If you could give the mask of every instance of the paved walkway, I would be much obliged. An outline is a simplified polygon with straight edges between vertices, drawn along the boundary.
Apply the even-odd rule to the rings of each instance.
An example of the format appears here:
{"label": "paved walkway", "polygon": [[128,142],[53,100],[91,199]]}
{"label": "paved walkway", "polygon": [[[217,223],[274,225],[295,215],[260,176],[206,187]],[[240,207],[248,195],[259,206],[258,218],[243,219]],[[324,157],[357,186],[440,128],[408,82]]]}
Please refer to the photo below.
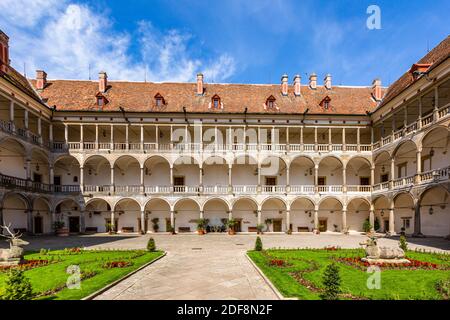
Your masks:
{"label": "paved walkway", "polygon": [[[225,234],[209,234],[204,236],[181,234],[173,236],[162,234],[153,235],[156,242],[157,247],[167,252],[167,256],[149,266],[97,297],[97,299],[236,299],[244,300],[277,299],[275,294],[247,259],[245,255],[246,251],[253,248],[256,235],[241,235],[229,236]],[[41,248],[48,248],[52,249],[77,246],[91,248],[105,248],[138,249],[144,248],[150,235],[142,236],[119,236],[97,235],[93,236],[77,236],[65,238],[47,237],[33,237],[28,239],[32,244],[26,248],[37,250]],[[264,234],[262,240],[265,248],[276,247],[289,248],[310,247],[321,248],[332,245],[344,248],[359,248],[359,243],[367,238],[361,235],[323,234],[319,235],[305,234],[295,234],[290,236],[282,234]],[[408,239],[410,249],[419,248],[436,251],[450,251],[450,241],[439,238],[412,239]],[[398,246],[398,239],[380,239],[380,245]]]}

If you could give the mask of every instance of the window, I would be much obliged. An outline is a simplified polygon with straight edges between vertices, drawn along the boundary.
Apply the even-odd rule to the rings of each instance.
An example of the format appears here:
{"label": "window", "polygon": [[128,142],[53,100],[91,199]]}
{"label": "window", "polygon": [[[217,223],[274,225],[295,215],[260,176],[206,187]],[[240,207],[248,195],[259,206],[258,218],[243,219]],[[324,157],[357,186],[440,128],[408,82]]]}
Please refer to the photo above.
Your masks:
{"label": "window", "polygon": [[157,107],[161,107],[161,106],[165,105],[165,101],[162,95],[158,93],[155,96],[155,104]]}
{"label": "window", "polygon": [[327,96],[318,104],[326,110],[330,109],[331,107],[331,98],[328,96]]}
{"label": "window", "polygon": [[407,163],[405,162],[406,163],[402,163],[397,166],[398,174],[397,178],[401,178],[406,176],[407,174]]}
{"label": "window", "polygon": [[361,185],[365,186],[370,185],[370,178],[368,177],[360,177],[360,185]]}
{"label": "window", "polygon": [[266,185],[269,186],[275,186],[277,184],[276,177],[266,177]]}
{"label": "window", "polygon": [[183,186],[185,185],[184,178],[185,177],[179,176],[178,177],[174,177],[174,185],[177,186]]}
{"label": "window", "polygon": [[410,218],[402,218],[403,220],[403,228],[405,229],[409,229],[410,227]]}
{"label": "window", "polygon": [[97,106],[102,107],[104,103],[103,97],[97,97]]}
{"label": "window", "polygon": [[382,175],[381,175],[380,179],[381,183],[388,182],[389,180],[389,174],[384,174]]}
{"label": "window", "polygon": [[326,185],[326,177],[318,177],[318,184],[319,186],[323,186]]}
{"label": "window", "polygon": [[275,101],[276,101],[275,97],[271,96],[266,100],[266,108],[269,109],[274,109],[275,107]]}
{"label": "window", "polygon": [[221,100],[219,96],[218,95],[214,95],[212,98],[211,104],[212,108],[217,109],[221,108],[222,107],[221,104]]}

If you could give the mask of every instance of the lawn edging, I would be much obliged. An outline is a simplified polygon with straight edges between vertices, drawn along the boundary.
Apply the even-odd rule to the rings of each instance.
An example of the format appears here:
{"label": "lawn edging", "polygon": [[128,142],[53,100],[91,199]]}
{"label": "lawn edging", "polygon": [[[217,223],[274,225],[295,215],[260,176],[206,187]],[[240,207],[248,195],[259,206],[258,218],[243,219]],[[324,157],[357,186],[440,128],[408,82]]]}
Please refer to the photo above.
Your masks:
{"label": "lawn edging", "polygon": [[287,298],[282,295],[276,287],[272,283],[269,279],[264,273],[256,264],[251,258],[248,254],[248,252],[247,251],[245,255],[249,261],[252,265],[262,277],[263,279],[268,285],[278,298],[278,299],[283,300],[299,300],[296,298]]}
{"label": "lawn edging", "polygon": [[163,252],[163,254],[156,258],[146,263],[137,269],[127,274],[121,278],[116,280],[113,282],[100,289],[93,293],[81,299],[82,300],[91,300],[123,281],[141,270],[157,261],[166,256],[167,252]]}

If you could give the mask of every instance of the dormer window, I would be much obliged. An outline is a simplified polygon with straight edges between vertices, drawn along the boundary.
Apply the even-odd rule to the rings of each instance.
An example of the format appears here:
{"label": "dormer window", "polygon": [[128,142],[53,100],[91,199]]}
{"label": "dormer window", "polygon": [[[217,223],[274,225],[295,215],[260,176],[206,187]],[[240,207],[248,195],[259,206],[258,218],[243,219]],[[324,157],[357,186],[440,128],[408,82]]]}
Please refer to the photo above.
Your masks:
{"label": "dormer window", "polygon": [[266,108],[269,109],[275,109],[275,101],[276,101],[275,97],[271,96],[266,100]]}
{"label": "dormer window", "polygon": [[104,108],[102,107],[108,103],[108,101],[104,95],[100,92],[96,94],[96,104],[99,109]]}
{"label": "dormer window", "polygon": [[319,103],[321,104],[318,104],[326,110],[330,109],[331,107],[331,98],[328,96],[327,96]]}
{"label": "dormer window", "polygon": [[212,98],[211,103],[211,107],[215,109],[221,109],[222,107],[221,100],[219,96],[218,95],[214,95]]}
{"label": "dormer window", "polygon": [[163,97],[163,96],[158,93],[155,96],[155,104],[157,107],[161,107],[161,106],[165,105],[165,101]]}

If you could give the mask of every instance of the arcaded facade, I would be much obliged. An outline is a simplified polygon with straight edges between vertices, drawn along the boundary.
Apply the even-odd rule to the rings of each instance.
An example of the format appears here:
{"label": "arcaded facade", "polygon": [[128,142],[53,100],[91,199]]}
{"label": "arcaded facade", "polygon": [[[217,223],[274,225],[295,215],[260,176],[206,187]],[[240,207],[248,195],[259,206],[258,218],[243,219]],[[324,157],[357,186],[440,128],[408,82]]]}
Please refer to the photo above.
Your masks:
{"label": "arcaded facade", "polygon": [[282,76],[280,85],[209,84],[200,73],[194,83],[154,83],[109,81],[106,72],[100,72],[98,81],[48,80],[45,71],[36,71],[36,79],[26,79],[10,66],[8,52],[8,37],[0,32],[0,224],[11,224],[15,230],[35,234],[53,233],[55,221],[63,221],[72,233],[117,231],[123,233],[165,232],[172,228],[177,232],[195,232],[198,218],[208,219],[209,231],[222,231],[227,220],[232,218],[238,222],[234,228],[238,232],[254,232],[260,223],[267,232],[362,232],[367,224],[378,232],[445,237],[450,234],[450,113],[450,37],[444,40],[387,89],[377,79],[368,87],[335,86],[328,74],[319,86],[315,73],[303,82],[299,75],[290,82],[287,75]]}

